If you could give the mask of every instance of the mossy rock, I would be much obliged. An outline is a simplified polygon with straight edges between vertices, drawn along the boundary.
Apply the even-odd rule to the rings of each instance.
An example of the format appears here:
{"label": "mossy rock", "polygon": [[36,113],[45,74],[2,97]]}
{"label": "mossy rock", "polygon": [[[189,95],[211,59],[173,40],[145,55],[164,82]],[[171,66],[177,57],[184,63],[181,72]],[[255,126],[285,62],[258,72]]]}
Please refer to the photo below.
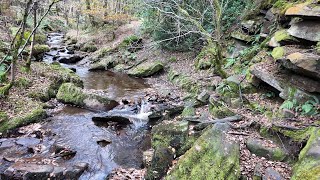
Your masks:
{"label": "mossy rock", "polygon": [[68,104],[70,104],[91,109],[100,110],[104,111],[105,110],[109,110],[113,108],[119,104],[117,102],[106,97],[101,96],[94,94],[84,92],[81,88],[72,83],[63,83],[60,87],[56,96],[57,99],[62,102]]}
{"label": "mossy rock", "polygon": [[44,53],[49,52],[50,50],[49,46],[47,45],[39,44],[35,44],[33,48],[32,56],[35,57],[36,60],[38,61],[42,60],[42,59],[44,55]]}
{"label": "mossy rock", "polygon": [[115,66],[114,69],[115,71],[119,72],[123,72],[125,70],[126,66],[125,64],[119,64]]}
{"label": "mossy rock", "polygon": [[22,117],[18,117],[11,119],[7,119],[3,121],[0,122],[0,132],[4,133],[5,132],[8,130],[14,129],[28,124],[38,122],[42,120],[47,117],[46,111],[41,107],[43,106],[40,106],[38,107],[30,113]]}
{"label": "mossy rock", "polygon": [[32,85],[30,84],[32,83],[29,79],[22,77],[21,77],[17,79],[15,83],[15,86],[22,88],[26,88]]}
{"label": "mossy rock", "polygon": [[147,172],[145,178],[147,180],[152,180],[161,179],[166,173],[166,172],[172,164],[173,158],[173,153],[169,148],[161,147],[157,149],[156,149],[153,155],[153,156],[150,167],[147,168]]}
{"label": "mossy rock", "polygon": [[274,35],[270,40],[269,42],[269,46],[274,47],[280,47],[278,46],[289,44],[293,42],[298,42],[298,40],[289,34],[286,29],[282,29],[282,30],[277,31]]}
{"label": "mossy rock", "polygon": [[44,34],[39,34],[37,33],[35,37],[35,42],[39,44],[45,44],[47,41],[47,36]]}
{"label": "mossy rock", "polygon": [[168,147],[170,146],[176,149],[176,152],[178,156],[182,155],[185,151],[185,149],[183,148],[187,141],[188,137],[188,122],[186,121],[181,121],[169,122],[165,121],[153,127],[151,132],[152,136],[152,148],[156,149],[160,147]]}
{"label": "mossy rock", "polygon": [[138,77],[148,77],[153,75],[163,70],[164,66],[160,61],[156,61],[156,62],[143,63],[135,67],[130,70],[129,69],[128,75]]}
{"label": "mossy rock", "polygon": [[83,106],[85,105],[84,101],[88,96],[84,93],[83,93],[82,89],[76,86],[75,84],[71,83],[65,83],[61,85],[57,94],[57,99],[62,102],[64,103],[71,104],[79,106]]}
{"label": "mossy rock", "polygon": [[90,65],[89,71],[102,70],[110,69],[116,66],[116,61],[111,57],[113,56],[109,56],[107,57],[102,59],[97,62],[94,63]]}
{"label": "mossy rock", "polygon": [[[293,141],[303,143],[301,142],[306,142],[311,135],[312,133],[315,129],[315,127],[307,127],[303,129],[297,130],[286,129],[284,128],[274,126],[271,128],[273,132],[278,132],[289,138]],[[263,130],[262,131],[263,133]]]}
{"label": "mossy rock", "polygon": [[308,179],[309,180],[318,180],[320,176],[320,130],[319,128],[315,128],[311,134],[311,135],[306,145],[302,150],[300,153],[298,162],[295,165],[293,169],[293,175],[291,179],[294,180]]}
{"label": "mossy rock", "polygon": [[215,117],[220,119],[223,118],[231,116],[233,116],[236,114],[228,108],[224,106],[213,106],[211,103],[209,106],[209,112]]}
{"label": "mossy rock", "polygon": [[129,46],[136,45],[140,42],[142,41],[142,39],[135,35],[132,35],[127,37],[119,44],[120,49],[121,48],[125,48]]}
{"label": "mossy rock", "polygon": [[285,49],[282,47],[277,47],[275,48],[274,48],[271,54],[274,59],[277,60],[283,58],[285,54]]}
{"label": "mossy rock", "polygon": [[235,142],[228,140],[225,133],[230,127],[226,124],[217,124],[208,128],[197,140],[194,144],[192,148],[186,152],[184,156],[178,161],[177,165],[173,168],[165,179],[167,180],[186,179],[221,179],[238,180],[240,176],[240,170],[239,159],[240,157],[239,144]]}
{"label": "mossy rock", "polygon": [[168,74],[168,77],[169,81],[183,89],[188,92],[191,93],[197,94],[198,93],[200,89],[200,85],[197,84],[196,81],[193,80],[189,77],[185,75],[179,73],[171,69]]}
{"label": "mossy rock", "polygon": [[264,157],[270,160],[281,161],[285,160],[287,156],[287,154],[282,148],[278,147],[271,147],[265,146],[261,140],[255,139],[248,139],[246,143],[247,148],[251,151],[250,152],[258,156],[263,157]]}
{"label": "mossy rock", "polygon": [[248,43],[252,42],[254,41],[254,37],[251,36],[238,31],[235,31],[231,33],[231,37],[245,42]]}
{"label": "mossy rock", "polygon": [[195,116],[195,108],[191,106],[186,106],[182,112],[181,116],[184,117],[190,117]]}
{"label": "mossy rock", "polygon": [[98,50],[98,49],[94,44],[90,43],[86,43],[83,47],[80,48],[80,51],[87,52],[94,52]]}
{"label": "mossy rock", "polygon": [[201,51],[197,56],[195,60],[195,65],[196,69],[201,70],[209,69],[210,68],[213,66],[215,61],[216,61],[215,57],[217,53],[216,51],[217,51],[215,47],[204,47]]}

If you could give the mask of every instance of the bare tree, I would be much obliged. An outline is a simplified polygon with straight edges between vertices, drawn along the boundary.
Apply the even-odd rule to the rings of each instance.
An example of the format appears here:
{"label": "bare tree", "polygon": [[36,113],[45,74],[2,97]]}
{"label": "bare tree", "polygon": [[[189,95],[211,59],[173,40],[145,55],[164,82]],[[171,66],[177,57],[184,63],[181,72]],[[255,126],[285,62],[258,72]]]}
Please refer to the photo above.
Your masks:
{"label": "bare tree", "polygon": [[[211,63],[213,66],[216,74],[218,74],[223,77],[227,76],[226,75],[222,68],[223,62],[224,61],[221,50],[222,28],[222,24],[221,19],[224,6],[229,1],[222,1],[222,3],[218,0],[203,0],[198,3],[203,3],[201,8],[192,7],[191,5],[177,0],[168,0],[164,1],[160,0],[161,1],[144,1],[145,5],[150,8],[154,9],[164,16],[169,17],[166,19],[172,19],[173,22],[175,22],[175,32],[171,32],[176,36],[165,39],[161,41],[170,41],[179,39],[191,34],[196,34],[200,35],[207,45],[206,49],[211,49],[206,53],[211,53]],[[204,26],[206,17],[210,12],[212,17],[210,24],[214,28],[214,33],[210,33]],[[171,31],[167,29],[163,29],[163,31]],[[192,11],[192,15],[188,13]]]}

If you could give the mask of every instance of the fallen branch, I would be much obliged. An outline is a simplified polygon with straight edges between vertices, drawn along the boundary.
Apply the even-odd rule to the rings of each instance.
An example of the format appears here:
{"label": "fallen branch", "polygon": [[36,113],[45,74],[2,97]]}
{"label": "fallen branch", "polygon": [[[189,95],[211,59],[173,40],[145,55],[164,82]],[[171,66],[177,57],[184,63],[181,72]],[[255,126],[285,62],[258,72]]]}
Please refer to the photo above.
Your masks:
{"label": "fallen branch", "polygon": [[242,132],[228,132],[228,134],[235,135],[249,136],[250,136],[250,134]]}
{"label": "fallen branch", "polygon": [[232,116],[220,119],[213,120],[205,122],[200,123],[196,125],[193,129],[197,131],[203,130],[204,129],[210,125],[212,124],[219,123],[223,123],[236,122],[241,121],[243,117],[239,115],[234,115],[236,116]]}

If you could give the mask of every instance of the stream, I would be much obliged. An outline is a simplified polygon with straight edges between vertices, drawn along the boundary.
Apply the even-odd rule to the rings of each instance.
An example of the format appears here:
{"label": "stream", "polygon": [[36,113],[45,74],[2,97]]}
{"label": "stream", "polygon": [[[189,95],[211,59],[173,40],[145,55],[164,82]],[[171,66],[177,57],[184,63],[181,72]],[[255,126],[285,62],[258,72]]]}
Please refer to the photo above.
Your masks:
{"label": "stream", "polygon": [[[76,166],[86,164],[87,168],[81,175],[79,179],[85,180],[90,179],[95,180],[106,179],[113,169],[119,167],[141,169],[143,165],[142,152],[150,148],[150,129],[148,123],[148,118],[150,107],[149,103],[141,101],[132,106],[117,107],[107,112],[95,112],[80,108],[69,106],[65,106],[60,110],[54,113],[47,119],[45,123],[31,125],[31,127],[37,131],[44,132],[40,141],[34,137],[36,133],[32,132],[29,136],[13,138],[1,139],[1,144],[10,143],[16,144],[23,137],[26,142],[22,147],[12,145],[10,153],[8,149],[3,156],[8,157],[24,158],[28,162],[33,161],[42,162],[46,160],[57,166],[68,168]],[[132,78],[124,74],[115,73],[110,71],[104,71],[92,72],[80,62],[75,64],[65,64],[61,63],[64,67],[74,69],[83,81],[85,90],[86,89],[103,91],[107,97],[118,101],[122,99],[133,99],[138,102],[144,95],[142,90],[149,87],[142,79]],[[52,33],[48,35],[48,43],[51,49],[44,57],[44,62],[51,63],[62,57],[69,57],[75,55],[69,52],[63,42],[64,35],[60,33]],[[121,126],[111,126],[107,123],[92,121],[96,117],[105,117],[107,116],[117,116],[129,119],[132,123]],[[38,153],[25,153],[24,145],[30,150],[30,145],[36,145]],[[71,154],[62,158],[53,157],[53,154],[61,153],[62,151]],[[12,164],[14,160],[7,162],[0,169],[1,173]]]}

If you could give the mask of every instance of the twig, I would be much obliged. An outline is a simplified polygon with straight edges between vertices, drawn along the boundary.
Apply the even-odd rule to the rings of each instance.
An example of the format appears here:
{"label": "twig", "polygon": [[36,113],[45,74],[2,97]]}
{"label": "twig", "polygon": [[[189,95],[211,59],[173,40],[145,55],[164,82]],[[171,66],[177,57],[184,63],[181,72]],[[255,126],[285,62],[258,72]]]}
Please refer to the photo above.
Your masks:
{"label": "twig", "polygon": [[250,136],[250,134],[242,132],[228,132],[228,134],[237,135]]}

